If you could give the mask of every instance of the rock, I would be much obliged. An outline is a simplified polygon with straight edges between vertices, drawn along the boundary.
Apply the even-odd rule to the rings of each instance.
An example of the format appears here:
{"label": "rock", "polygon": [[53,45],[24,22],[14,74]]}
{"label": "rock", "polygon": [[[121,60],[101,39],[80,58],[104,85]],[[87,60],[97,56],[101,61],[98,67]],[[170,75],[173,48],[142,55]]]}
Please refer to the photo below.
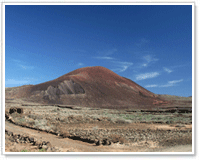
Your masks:
{"label": "rock", "polygon": [[46,145],[46,141],[44,141],[43,140],[42,145]]}
{"label": "rock", "polygon": [[102,145],[102,141],[101,140],[97,140],[99,141],[95,144],[98,145]]}
{"label": "rock", "polygon": [[29,148],[34,149],[38,149],[37,146],[32,146]]}
{"label": "rock", "polygon": [[9,136],[13,136],[13,132],[8,131],[7,133]]}
{"label": "rock", "polygon": [[15,141],[14,137],[10,137],[9,139],[11,142],[15,142]]}
{"label": "rock", "polygon": [[95,139],[94,142],[96,145],[98,141],[98,139]]}
{"label": "rock", "polygon": [[66,152],[66,149],[61,148],[60,147],[59,152]]}
{"label": "rock", "polygon": [[8,119],[9,119],[9,115],[7,114],[5,114],[5,118]]}
{"label": "rock", "polygon": [[52,152],[51,148],[50,147],[45,151],[49,152]]}
{"label": "rock", "polygon": [[52,147],[51,143],[48,141],[46,144],[46,145],[48,148]]}
{"label": "rock", "polygon": [[27,136],[25,139],[26,142],[29,142],[29,138]]}
{"label": "rock", "polygon": [[50,128],[49,133],[53,133],[55,132],[51,129]]}
{"label": "rock", "polygon": [[53,146],[50,150],[50,152],[56,152],[56,148],[54,147]]}
{"label": "rock", "polygon": [[110,145],[112,143],[108,140],[107,139],[105,145]]}
{"label": "rock", "polygon": [[18,140],[18,136],[16,135],[11,136],[16,140],[17,138]]}
{"label": "rock", "polygon": [[9,111],[10,114],[17,112],[17,113],[22,114],[23,112],[23,108],[19,108],[13,107],[15,108],[10,108]]}
{"label": "rock", "polygon": [[42,145],[42,148],[46,150],[48,149],[48,146],[46,145]]}
{"label": "rock", "polygon": [[43,145],[41,143],[37,145],[39,149],[42,149]]}
{"label": "rock", "polygon": [[32,137],[30,138],[29,139],[30,142],[34,142],[34,138]]}

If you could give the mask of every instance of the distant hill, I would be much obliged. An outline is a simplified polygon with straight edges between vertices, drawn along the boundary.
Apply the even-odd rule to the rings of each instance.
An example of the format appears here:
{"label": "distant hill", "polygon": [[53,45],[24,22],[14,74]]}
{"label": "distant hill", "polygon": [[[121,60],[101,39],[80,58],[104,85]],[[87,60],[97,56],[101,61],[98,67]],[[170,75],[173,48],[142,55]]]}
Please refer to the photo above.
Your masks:
{"label": "distant hill", "polygon": [[192,96],[186,97],[177,96],[173,95],[159,94],[157,96],[163,99],[170,100],[176,100],[187,101],[191,101],[192,100]]}

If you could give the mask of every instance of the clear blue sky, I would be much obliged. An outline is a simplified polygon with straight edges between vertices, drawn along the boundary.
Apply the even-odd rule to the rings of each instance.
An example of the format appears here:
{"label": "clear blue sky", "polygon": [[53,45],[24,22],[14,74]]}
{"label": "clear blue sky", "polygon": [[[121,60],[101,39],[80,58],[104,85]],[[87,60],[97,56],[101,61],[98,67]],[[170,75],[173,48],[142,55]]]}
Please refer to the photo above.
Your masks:
{"label": "clear blue sky", "polygon": [[5,81],[6,87],[20,86],[27,84],[37,84],[54,79],[78,68],[92,66],[102,66],[107,68],[122,76],[129,78],[145,88],[157,94],[166,94],[182,96],[192,96],[192,5],[160,5],[156,6],[148,5],[137,6],[133,5],[126,6],[122,5],[82,6],[81,5],[75,6],[53,6],[49,5],[43,6],[32,5],[18,6],[7,6],[5,10]]}

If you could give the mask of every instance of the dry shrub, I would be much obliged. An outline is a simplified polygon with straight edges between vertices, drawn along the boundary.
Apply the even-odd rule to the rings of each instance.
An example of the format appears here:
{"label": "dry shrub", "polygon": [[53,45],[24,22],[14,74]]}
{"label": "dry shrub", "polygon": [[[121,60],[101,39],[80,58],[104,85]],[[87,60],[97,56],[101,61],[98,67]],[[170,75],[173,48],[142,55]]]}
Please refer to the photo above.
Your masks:
{"label": "dry shrub", "polygon": [[119,135],[113,134],[110,136],[111,141],[114,143],[120,142],[118,143],[123,144],[126,142],[126,141],[124,137],[123,137]]}
{"label": "dry shrub", "polygon": [[15,112],[14,114],[13,112],[11,116],[14,118],[21,117],[22,117],[19,113]]}
{"label": "dry shrub", "polygon": [[68,132],[62,132],[61,130],[60,136],[64,138],[66,138],[70,136],[70,133]]}
{"label": "dry shrub", "polygon": [[121,119],[118,119],[114,122],[119,124],[123,124],[128,123],[126,121]]}
{"label": "dry shrub", "polygon": [[29,114],[28,117],[34,119],[35,120],[39,120],[44,118],[44,116],[43,115]]}
{"label": "dry shrub", "polygon": [[54,132],[57,133],[61,132],[61,128],[59,124],[57,123],[54,124],[53,123],[51,127]]}
{"label": "dry shrub", "polygon": [[28,121],[28,122],[31,127],[35,125],[35,121]]}
{"label": "dry shrub", "polygon": [[76,118],[77,121],[82,121],[83,119],[84,118],[80,115],[76,116]]}

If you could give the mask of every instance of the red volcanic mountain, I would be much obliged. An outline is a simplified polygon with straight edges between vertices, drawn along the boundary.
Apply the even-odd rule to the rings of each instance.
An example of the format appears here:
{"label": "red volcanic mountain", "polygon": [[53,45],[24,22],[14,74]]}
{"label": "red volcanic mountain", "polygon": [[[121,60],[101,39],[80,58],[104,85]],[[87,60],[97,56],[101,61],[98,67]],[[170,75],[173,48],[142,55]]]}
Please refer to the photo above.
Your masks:
{"label": "red volcanic mountain", "polygon": [[86,107],[119,108],[148,108],[154,106],[155,102],[161,100],[153,93],[140,86],[134,82],[126,78],[120,76],[110,70],[106,68],[97,66],[98,67],[91,67],[81,68],[64,75],[54,80],[43,83],[36,85],[31,85],[19,87],[19,88],[13,96],[17,98],[27,98],[37,102],[48,103],[61,104],[82,106]]}

